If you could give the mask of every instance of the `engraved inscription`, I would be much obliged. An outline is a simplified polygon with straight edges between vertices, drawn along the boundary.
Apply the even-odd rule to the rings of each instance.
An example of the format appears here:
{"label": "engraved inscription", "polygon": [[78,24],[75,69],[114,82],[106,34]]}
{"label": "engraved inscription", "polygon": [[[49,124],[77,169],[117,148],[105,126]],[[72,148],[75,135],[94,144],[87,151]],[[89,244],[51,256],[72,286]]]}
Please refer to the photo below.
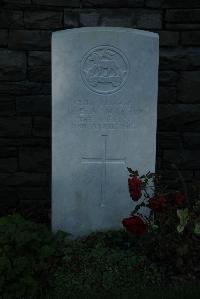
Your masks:
{"label": "engraved inscription", "polygon": [[98,93],[112,93],[120,89],[124,84],[127,78],[129,66],[128,65],[128,61],[125,55],[118,49],[112,46],[105,45],[103,46],[99,46],[94,48],[87,52],[83,59],[81,63],[81,75],[84,83],[89,89]]}
{"label": "engraved inscription", "polygon": [[133,128],[133,106],[131,102],[124,103],[108,104],[101,103],[97,105],[91,103],[86,101],[76,101],[68,107],[69,113],[72,116],[71,121],[71,126],[74,128],[97,129],[122,129]]}

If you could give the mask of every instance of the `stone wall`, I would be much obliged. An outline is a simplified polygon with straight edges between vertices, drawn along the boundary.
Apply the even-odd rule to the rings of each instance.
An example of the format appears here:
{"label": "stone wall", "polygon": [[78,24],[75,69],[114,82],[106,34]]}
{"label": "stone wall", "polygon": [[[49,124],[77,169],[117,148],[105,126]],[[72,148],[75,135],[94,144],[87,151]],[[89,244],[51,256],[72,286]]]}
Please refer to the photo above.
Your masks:
{"label": "stone wall", "polygon": [[163,175],[164,182],[173,182],[178,173],[171,167],[171,162],[175,162],[182,173],[189,187],[192,180],[200,178],[200,0],[81,0],[0,0],[0,210],[2,215],[14,210],[21,211],[33,218],[39,217],[39,221],[48,221],[50,217],[51,147],[50,133],[51,125],[51,61],[50,44],[52,31],[83,26],[118,26],[149,30],[159,33],[160,39],[159,99],[158,104],[157,160],[156,167]]}

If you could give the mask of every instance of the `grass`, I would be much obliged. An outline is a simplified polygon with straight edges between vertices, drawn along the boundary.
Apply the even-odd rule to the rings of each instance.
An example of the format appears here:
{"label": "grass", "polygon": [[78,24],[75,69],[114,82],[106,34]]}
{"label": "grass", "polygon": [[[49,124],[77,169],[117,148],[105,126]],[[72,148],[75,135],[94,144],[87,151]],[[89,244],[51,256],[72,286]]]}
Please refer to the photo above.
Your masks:
{"label": "grass", "polygon": [[[64,295],[62,296],[52,295],[48,294],[48,291],[45,292],[41,291],[40,297],[30,297],[26,298],[22,297],[17,299],[75,299],[113,299],[111,298],[118,299],[200,299],[200,284],[188,283],[187,285],[170,288],[166,289],[162,288],[145,288],[141,290],[131,289],[123,292],[119,290],[115,290],[105,293],[106,292],[100,293],[85,293],[81,292],[80,294],[73,295],[69,297]],[[9,299],[4,297],[0,299]]]}
{"label": "grass", "polygon": [[[181,252],[181,257],[185,259],[181,267],[181,273],[177,272],[176,265],[177,255],[173,261],[177,247],[172,247],[173,238],[168,240],[172,250],[166,250],[166,237],[164,242],[165,247],[157,248],[158,238],[151,240],[136,237],[122,231],[112,231],[93,233],[85,238],[78,240],[70,240],[64,231],[54,235],[44,227],[28,222],[18,216],[11,216],[4,218],[0,218],[0,247],[1,251],[0,264],[0,299],[80,299],[149,299],[200,299],[200,285],[199,274],[194,275],[193,270],[198,263],[199,246],[191,246],[185,258],[185,252]],[[192,261],[192,253],[196,258],[191,267],[187,267],[187,261]],[[168,253],[163,260],[159,260],[161,249],[164,254]],[[178,243],[179,247],[186,243]]]}

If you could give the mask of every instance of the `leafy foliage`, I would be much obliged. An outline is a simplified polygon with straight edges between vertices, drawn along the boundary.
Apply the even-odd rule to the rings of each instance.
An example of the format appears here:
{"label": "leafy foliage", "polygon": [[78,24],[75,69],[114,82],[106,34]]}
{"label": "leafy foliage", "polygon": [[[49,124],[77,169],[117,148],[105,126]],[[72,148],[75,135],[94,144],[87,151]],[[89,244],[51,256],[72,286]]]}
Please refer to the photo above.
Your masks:
{"label": "leafy foliage", "polygon": [[111,231],[101,233],[94,233],[87,237],[75,242],[71,247],[66,246],[64,249],[64,256],[62,264],[58,269],[55,274],[56,294],[60,294],[61,298],[64,294],[70,298],[78,298],[88,293],[96,294],[104,292],[105,293],[111,293],[115,290],[124,292],[130,289],[137,290],[141,284],[144,286],[160,284],[162,277],[162,273],[155,263],[150,263],[146,257],[138,254],[134,248],[133,244],[135,244],[136,239],[122,231],[113,232]]}
{"label": "leafy foliage", "polygon": [[18,214],[0,218],[0,294],[8,297],[9,298],[17,298],[21,296],[36,295],[40,289],[51,285],[51,268],[57,260],[58,254],[56,250],[56,242],[54,237],[45,226],[36,224],[25,220],[25,219]]}
{"label": "leafy foliage", "polygon": [[[118,296],[122,293],[133,294],[138,298],[144,298],[138,295],[143,288],[152,287],[160,287],[169,283],[185,282],[193,279],[193,274],[198,280],[198,259],[199,249],[197,237],[190,238],[186,225],[184,236],[175,232],[171,234],[171,218],[157,235],[154,229],[144,236],[136,236],[126,232],[124,230],[100,232],[93,233],[86,237],[75,240],[68,239],[68,234],[61,231],[53,234],[44,226],[26,220],[18,214],[0,218],[0,298],[44,298],[106,298],[97,294],[107,294],[109,298],[124,298]],[[177,221],[176,213],[173,221]]]}
{"label": "leafy foliage", "polygon": [[120,290],[126,290],[139,288],[142,282],[146,285],[158,284],[161,279],[160,272],[155,263],[151,264],[146,257],[139,254],[133,249],[136,243],[136,239],[122,231],[111,231],[94,233],[87,237],[77,240],[70,240],[67,234],[61,231],[53,234],[44,226],[26,220],[18,214],[0,218],[0,296],[7,298],[28,298],[28,296],[33,296],[33,298],[40,298],[41,290],[48,290],[48,293],[53,294],[59,298],[67,296],[74,298],[75,295],[93,293],[100,291],[110,292]]}
{"label": "leafy foliage", "polygon": [[177,211],[177,215],[180,220],[180,224],[177,226],[177,230],[179,233],[183,232],[184,229],[188,222],[189,218],[188,209],[186,208],[184,209],[178,209]]}

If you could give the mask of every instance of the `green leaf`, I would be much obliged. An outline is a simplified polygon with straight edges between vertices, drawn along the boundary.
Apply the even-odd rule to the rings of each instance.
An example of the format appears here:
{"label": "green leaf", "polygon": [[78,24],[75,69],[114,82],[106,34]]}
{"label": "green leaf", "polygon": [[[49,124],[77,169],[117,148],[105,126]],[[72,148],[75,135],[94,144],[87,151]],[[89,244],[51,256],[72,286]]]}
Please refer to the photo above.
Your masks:
{"label": "green leaf", "polygon": [[179,255],[182,256],[186,255],[188,252],[188,245],[186,244],[182,245],[181,246],[176,249],[178,250],[176,250]]}
{"label": "green leaf", "polygon": [[133,172],[133,170],[131,168],[127,167],[127,170],[130,171],[128,172],[132,174]]}
{"label": "green leaf", "polygon": [[155,173],[151,173],[147,175],[148,179],[152,178],[153,176],[154,178]]}
{"label": "green leaf", "polygon": [[54,248],[50,246],[46,245],[44,245],[41,249],[41,255],[44,257],[48,257],[54,254]]}
{"label": "green leaf", "polygon": [[127,169],[131,175],[135,176],[139,176],[139,174],[137,170],[135,171],[128,167],[127,168]]}
{"label": "green leaf", "polygon": [[196,223],[195,225],[194,232],[197,236],[200,236],[200,223]]}
{"label": "green leaf", "polygon": [[182,226],[180,223],[177,227],[177,229],[178,233],[182,233],[185,227],[186,226]]}
{"label": "green leaf", "polygon": [[180,225],[185,227],[189,219],[188,208],[184,208],[186,209],[178,209],[177,211],[177,215],[180,220]]}
{"label": "green leaf", "polygon": [[149,231],[152,232],[157,231],[159,227],[159,226],[154,224],[150,224],[149,227]]}

